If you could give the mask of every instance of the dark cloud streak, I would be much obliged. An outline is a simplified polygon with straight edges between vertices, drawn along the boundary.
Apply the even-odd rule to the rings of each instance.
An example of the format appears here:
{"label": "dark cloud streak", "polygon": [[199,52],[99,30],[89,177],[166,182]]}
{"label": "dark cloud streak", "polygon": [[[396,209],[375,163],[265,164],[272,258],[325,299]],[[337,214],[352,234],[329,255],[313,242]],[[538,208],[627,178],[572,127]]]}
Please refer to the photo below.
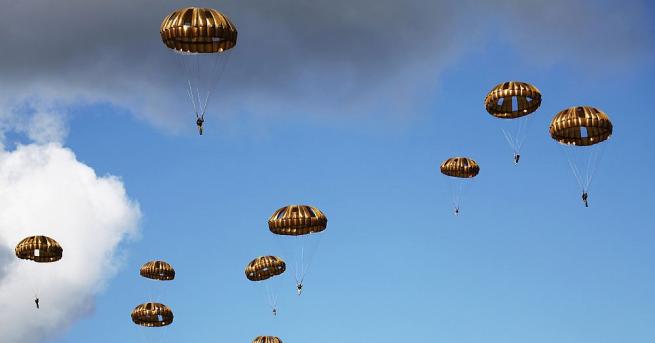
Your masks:
{"label": "dark cloud streak", "polygon": [[[213,103],[220,102],[224,113],[256,113],[263,116],[266,108],[289,114],[349,116],[384,111],[400,114],[417,103],[424,87],[435,82],[444,67],[473,47],[492,43],[496,38],[518,46],[520,51],[537,63],[550,63],[569,60],[580,63],[593,58],[593,63],[582,63],[588,68],[600,68],[631,63],[652,55],[653,47],[641,27],[650,26],[643,14],[645,5],[609,2],[599,7],[595,1],[489,1],[409,1],[370,0],[296,1],[232,0],[219,3],[200,4],[214,7],[230,16],[239,29],[239,40]],[[108,101],[164,127],[175,127],[188,111],[177,67],[170,52],[163,47],[157,34],[162,17],[181,4],[176,1],[119,0],[100,2],[74,0],[63,3],[36,0],[4,4],[5,19],[0,23],[0,38],[5,52],[0,57],[1,90],[17,99],[35,94],[46,102],[68,103],[79,99]],[[616,42],[617,48],[602,54],[597,53],[608,41]]]}

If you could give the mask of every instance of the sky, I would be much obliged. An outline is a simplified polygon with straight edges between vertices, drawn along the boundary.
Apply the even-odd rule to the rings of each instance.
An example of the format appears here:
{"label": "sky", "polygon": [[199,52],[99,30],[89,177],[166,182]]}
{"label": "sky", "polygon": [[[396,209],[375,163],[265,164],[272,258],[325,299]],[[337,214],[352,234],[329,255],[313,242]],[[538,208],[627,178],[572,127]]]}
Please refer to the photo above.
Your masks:
{"label": "sky", "polygon": [[[170,1],[53,2],[3,2],[5,16],[0,25],[0,133],[0,343],[149,342],[250,342],[258,335],[276,335],[286,342],[424,341],[450,343],[654,342],[655,227],[649,215],[654,204],[652,112],[652,81],[655,76],[655,6],[647,1],[386,1],[213,1],[191,4]],[[164,15],[186,5],[209,6],[227,14],[239,29],[238,41],[209,105],[204,136],[198,137],[180,66],[161,42],[157,31]],[[246,279],[242,269],[257,255],[279,255],[292,264],[267,228],[268,217],[281,206],[300,203],[319,207],[329,219],[300,297],[296,296],[293,277],[288,271],[277,281],[278,316],[271,316],[264,290]],[[607,113],[615,125],[590,190],[590,207],[586,209],[562,148],[547,134],[550,121],[559,110],[578,105],[592,105]],[[484,111],[484,97],[494,85],[511,79],[529,82],[541,90],[544,102],[533,116],[520,164],[516,166],[496,120]],[[59,264],[37,270],[14,257],[13,248],[22,237],[40,233],[59,239],[65,254]],[[448,178],[439,173],[439,165],[449,157],[462,155],[476,159],[482,170],[467,189],[460,216],[453,215]],[[153,293],[175,312],[174,324],[162,330],[139,328],[128,316],[135,306],[151,299]],[[175,281],[158,286],[138,276],[139,266],[152,259],[165,259],[177,270]],[[42,309],[34,310],[32,285],[38,283]]]}

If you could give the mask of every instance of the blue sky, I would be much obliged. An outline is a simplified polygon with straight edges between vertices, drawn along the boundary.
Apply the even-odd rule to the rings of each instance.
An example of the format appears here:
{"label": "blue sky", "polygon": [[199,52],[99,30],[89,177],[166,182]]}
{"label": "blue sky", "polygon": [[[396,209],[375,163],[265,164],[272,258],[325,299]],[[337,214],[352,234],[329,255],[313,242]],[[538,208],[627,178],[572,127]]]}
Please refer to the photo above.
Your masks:
{"label": "blue sky", "polygon": [[[405,66],[414,73],[434,75],[413,99],[407,113],[381,114],[364,110],[356,115],[331,114],[301,115],[273,107],[264,115],[245,111],[207,120],[206,136],[196,136],[190,115],[178,132],[162,129],[147,118],[109,102],[76,103],[67,109],[69,132],[64,144],[100,175],[119,175],[130,197],[141,205],[141,237],[121,243],[122,268],[97,297],[94,310],[50,342],[144,342],[140,329],[130,322],[131,308],[144,301],[150,284],[138,276],[138,268],[149,259],[165,259],[178,271],[163,300],[175,312],[175,321],[166,331],[165,342],[249,342],[257,335],[277,335],[286,342],[376,342],[417,341],[471,343],[509,343],[652,342],[655,338],[654,229],[649,210],[655,205],[653,178],[652,92],[655,73],[652,50],[639,51],[634,56],[596,61],[586,55],[566,55],[565,46],[552,46],[553,56],[531,56],[509,39],[481,44],[472,38],[473,46],[431,71],[429,63]],[[254,256],[281,253],[267,227],[267,219],[278,207],[298,202],[322,209],[330,220],[301,297],[296,297],[290,272],[280,290],[279,315],[273,319],[266,305],[263,291],[247,282],[242,270]],[[594,105],[609,114],[615,131],[607,145],[590,193],[591,207],[584,208],[563,151],[548,135],[548,124],[557,111],[576,105]],[[544,94],[541,108],[535,113],[519,166],[512,165],[511,152],[493,118],[484,111],[483,98],[496,83],[516,79],[534,84]],[[453,216],[446,178],[437,168],[446,157],[467,155],[479,162],[482,170],[468,191],[460,217]],[[406,101],[384,92],[372,109]],[[218,88],[231,82],[228,70]],[[635,29],[653,33],[653,24]],[[513,34],[503,26],[498,32]]]}
{"label": "blue sky", "polygon": [[[165,258],[175,266],[179,275],[167,292],[168,302],[177,316],[166,337],[168,341],[247,341],[260,334],[277,335],[289,342],[309,340],[323,342],[426,340],[438,342],[647,342],[655,338],[652,287],[655,277],[652,267],[654,233],[648,210],[653,204],[653,182],[648,176],[653,165],[649,99],[652,65],[641,71],[612,76],[582,75],[558,66],[541,69],[520,63],[502,67],[507,55],[491,48],[463,59],[449,70],[433,93],[432,106],[407,121],[328,123],[300,119],[275,121],[264,135],[251,136],[247,130],[233,135],[221,134],[222,128],[211,127],[205,137],[164,135],[112,108],[97,106],[79,108],[72,122],[68,145],[96,171],[121,175],[131,196],[140,202],[144,214],[142,239],[123,246],[128,257],[124,269],[99,298],[93,315],[79,322],[60,342],[95,341],[134,341],[138,330],[129,323],[129,310],[143,298],[138,292],[149,286],[137,277],[139,264],[152,258]],[[241,270],[252,257],[279,251],[266,227],[266,219],[276,208],[289,203],[310,203],[326,211],[330,222],[301,299],[293,296],[293,280],[288,276],[278,318],[271,318],[261,292],[247,282]],[[592,104],[608,112],[616,126],[592,189],[592,207],[582,208],[574,179],[559,146],[548,138],[547,125],[556,111],[575,104]],[[532,81],[544,94],[543,106],[535,115],[521,165],[511,165],[511,152],[481,105],[484,95],[496,82],[508,79]],[[472,156],[481,164],[481,173],[468,194],[462,216],[452,217],[447,190],[447,179],[438,173],[438,164],[447,157],[461,154]]]}

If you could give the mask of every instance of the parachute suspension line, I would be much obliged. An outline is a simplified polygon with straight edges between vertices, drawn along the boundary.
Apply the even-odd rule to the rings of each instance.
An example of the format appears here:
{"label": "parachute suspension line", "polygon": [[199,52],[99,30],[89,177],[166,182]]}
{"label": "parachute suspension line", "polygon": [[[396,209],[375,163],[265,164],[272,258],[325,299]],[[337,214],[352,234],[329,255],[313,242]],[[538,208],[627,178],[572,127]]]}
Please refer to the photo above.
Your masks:
{"label": "parachute suspension line", "polygon": [[502,126],[501,129],[506,140],[515,154],[519,154],[527,138],[527,134],[529,126],[530,120],[530,115],[511,120],[517,122],[516,127],[512,129],[506,129]]}
{"label": "parachute suspension line", "polygon": [[457,178],[448,184],[451,192],[452,204],[455,210],[459,210],[461,208],[463,197],[464,188],[464,184],[465,180]]}
{"label": "parachute suspension line", "polygon": [[575,153],[571,150],[577,147],[573,145],[565,145],[564,147],[566,156],[570,167],[582,192],[586,192],[585,184],[579,169],[576,163],[574,154]]}
{"label": "parachute suspension line", "polygon": [[271,308],[273,309],[277,309],[277,297],[275,293],[271,287],[267,282],[265,285],[268,303]]}
{"label": "parachute suspension line", "polygon": [[304,246],[301,247],[301,248],[299,261],[296,261],[295,276],[296,284],[298,285],[302,283],[303,276],[305,268],[304,255]]}
{"label": "parachute suspension line", "polygon": [[507,141],[514,153],[517,153],[517,149],[513,139],[511,135],[503,128],[501,128],[502,131]]}
{"label": "parachute suspension line", "polygon": [[178,57],[178,62],[181,66],[186,76],[187,82],[187,94],[192,105],[194,110],[194,114],[197,116],[199,115],[198,110],[198,105],[195,100],[194,88],[192,84],[194,73],[193,63],[194,57],[191,53],[182,52],[175,50],[176,54]]}
{"label": "parachute suspension line", "polygon": [[595,150],[593,146],[591,148],[591,152],[587,160],[584,177],[584,181],[585,189],[587,191],[590,180],[590,174],[592,167],[592,162],[594,161],[596,153],[596,148]]}
{"label": "parachute suspension line", "polygon": [[188,80],[188,88],[187,92],[191,102],[193,106],[194,112],[196,115],[197,117],[198,113],[198,112],[196,104],[194,99],[193,90],[190,80]]}
{"label": "parachute suspension line", "polygon": [[453,204],[455,208],[456,209],[460,209],[462,205],[463,201],[464,189],[466,180],[464,179],[457,178],[454,180],[454,184],[451,184],[451,189],[453,193]]}
{"label": "parachute suspension line", "polygon": [[[204,102],[202,109],[202,113],[204,114],[206,110],[208,103],[209,98],[217,82],[215,79],[213,83],[211,79],[212,78],[207,78],[206,82],[206,86],[205,89],[207,90]],[[211,69],[209,74],[207,75],[215,75],[216,71],[216,67],[220,58],[220,55],[213,57],[213,61]],[[213,88],[212,86],[212,82],[214,86]]]}
{"label": "parachute suspension line", "polygon": [[[322,235],[314,233],[307,234],[312,238],[316,240],[315,246],[313,246],[309,249],[310,251],[307,258],[305,258],[305,245],[301,246],[300,267],[299,269],[296,261],[296,285],[303,284],[305,278],[309,271],[311,265],[313,261],[314,256],[316,252],[320,246]],[[300,236],[295,238],[300,239]]]}
{"label": "parachute suspension line", "polygon": [[590,187],[592,182],[599,163],[602,159],[605,150],[602,144],[597,144],[590,147],[593,149],[587,165],[587,171],[586,184],[585,184],[587,191]]}
{"label": "parachute suspension line", "polygon": [[[225,55],[224,59],[221,54],[217,54],[218,56],[214,57],[214,62],[208,79],[207,86],[207,92],[202,110],[203,116],[208,105],[211,94],[216,90],[217,84],[221,77],[225,69],[228,62],[230,56],[229,52],[227,53],[221,53]],[[220,63],[219,64],[219,60],[224,62]],[[215,75],[215,78],[211,77]]]}
{"label": "parachute suspension line", "polygon": [[[202,108],[201,98],[200,91],[200,58],[201,58],[199,54],[197,54],[193,56],[193,75],[195,79],[195,84],[196,92],[195,94],[197,99],[198,109],[201,110]],[[201,116],[205,115],[201,111],[200,116]]]}
{"label": "parachute suspension line", "polygon": [[525,142],[527,138],[527,133],[529,130],[530,121],[531,117],[530,114],[519,119],[517,134],[515,142],[517,147],[516,150],[517,154],[521,151],[522,147]]}

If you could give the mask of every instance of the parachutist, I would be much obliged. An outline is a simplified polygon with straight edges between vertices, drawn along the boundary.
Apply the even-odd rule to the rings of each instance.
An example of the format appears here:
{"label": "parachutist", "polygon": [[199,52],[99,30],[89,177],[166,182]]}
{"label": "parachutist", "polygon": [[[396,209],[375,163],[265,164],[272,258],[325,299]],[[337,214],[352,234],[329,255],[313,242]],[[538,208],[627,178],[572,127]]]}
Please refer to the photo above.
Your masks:
{"label": "parachutist", "polygon": [[197,117],[196,123],[198,128],[200,136],[201,135],[203,135],[203,128],[204,118],[204,114],[201,116],[196,115]]}
{"label": "parachutist", "polygon": [[516,153],[514,155],[514,163],[515,165],[519,163],[520,158],[520,154]]}
{"label": "parachutist", "polygon": [[276,316],[277,314],[277,312],[276,308],[273,308],[272,310],[273,316]]}
{"label": "parachutist", "polygon": [[588,194],[586,191],[582,193],[582,201],[584,202],[585,206],[585,207],[589,207],[588,204]]}
{"label": "parachutist", "polygon": [[34,299],[36,306],[37,309],[41,308],[39,306],[39,298],[37,297],[35,297],[35,301]]}
{"label": "parachutist", "polygon": [[301,295],[303,286],[302,283],[298,283],[297,286],[297,295],[299,296]]}
{"label": "parachutist", "polygon": [[459,215],[459,207],[455,207],[454,213],[456,217],[457,216]]}

